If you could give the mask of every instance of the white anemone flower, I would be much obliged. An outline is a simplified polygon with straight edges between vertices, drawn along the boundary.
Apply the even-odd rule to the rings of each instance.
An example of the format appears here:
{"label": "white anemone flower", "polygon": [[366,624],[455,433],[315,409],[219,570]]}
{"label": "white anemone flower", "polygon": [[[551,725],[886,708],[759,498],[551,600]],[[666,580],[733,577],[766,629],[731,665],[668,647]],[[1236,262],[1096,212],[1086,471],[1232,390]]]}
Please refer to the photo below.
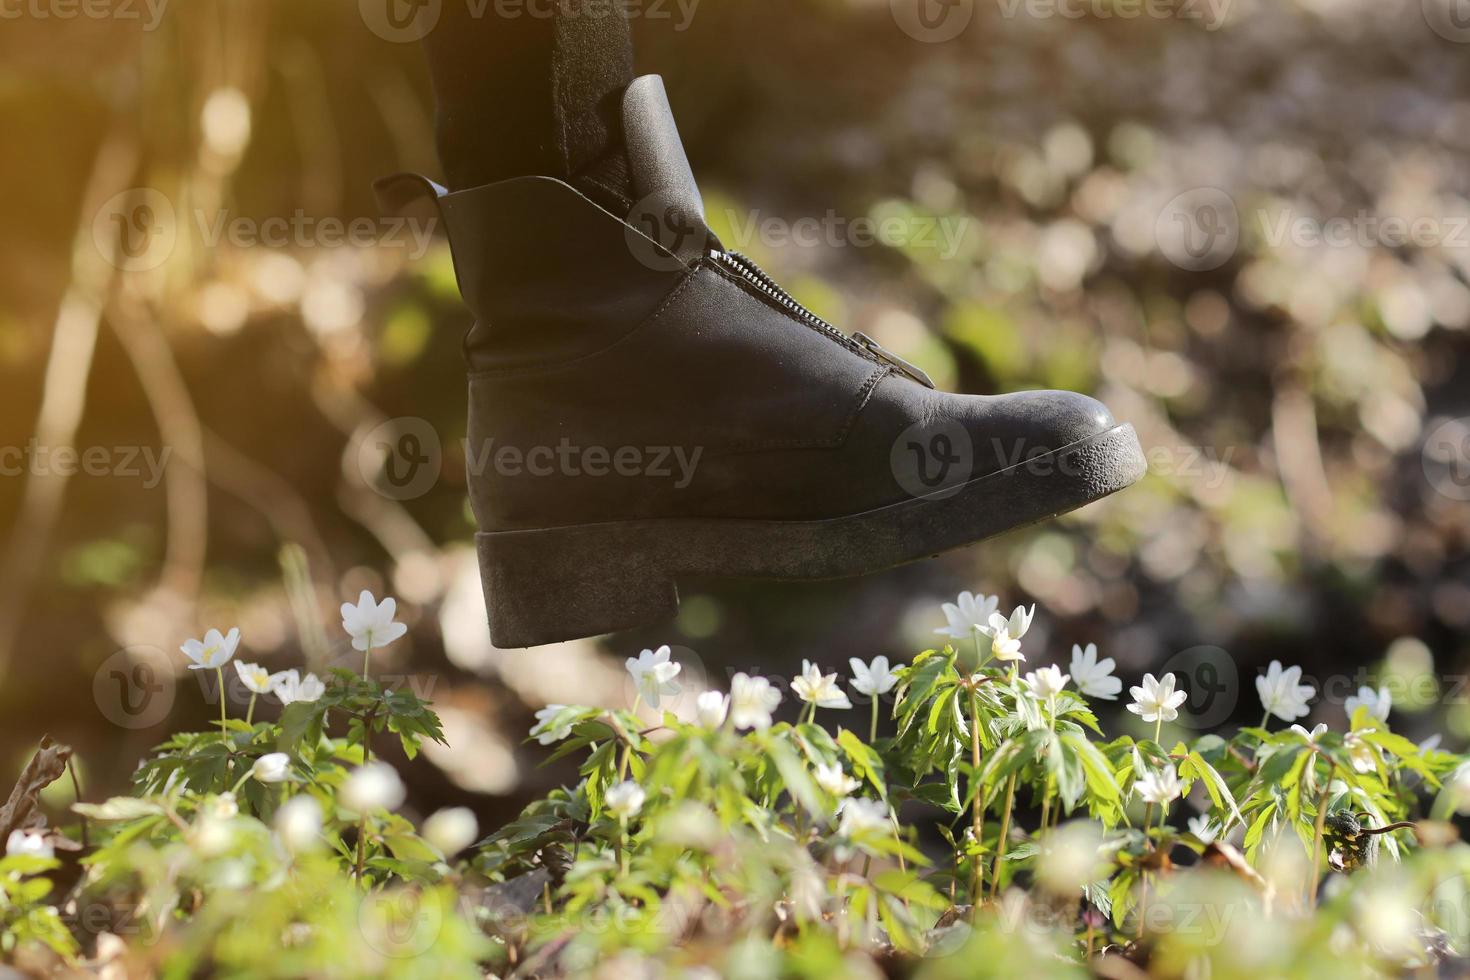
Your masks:
{"label": "white anemone flower", "polygon": [[1188,697],[1184,691],[1175,691],[1175,675],[1167,672],[1159,681],[1150,673],[1145,675],[1142,686],[1131,687],[1130,692],[1134,700],[1127,708],[1147,722],[1173,722],[1177,717],[1179,708]]}
{"label": "white anemone flower", "polygon": [[956,640],[967,640],[984,631],[991,615],[998,611],[999,597],[971,593],[966,591],[959,594],[955,603],[943,603],[941,608],[947,622],[946,626],[935,630],[936,634],[944,635]]}
{"label": "white anemone flower", "polygon": [[1207,813],[1188,818],[1187,826],[1190,833],[1203,843],[1208,844],[1213,842],[1218,836],[1219,830]]}
{"label": "white anemone flower", "polygon": [[1309,714],[1308,702],[1317,692],[1313,686],[1300,683],[1302,672],[1300,665],[1284,669],[1280,661],[1272,660],[1265,675],[1257,677],[1255,681],[1258,694],[1264,708],[1269,715],[1275,715],[1285,721],[1292,722]]}
{"label": "white anemone flower", "polygon": [[1021,651],[1019,638],[1011,633],[1009,620],[998,613],[993,613],[987,625],[982,629],[982,633],[991,639],[991,654],[999,661],[1025,661],[1025,656]]}
{"label": "white anemone flower", "polygon": [[248,690],[257,695],[269,693],[271,689],[271,673],[257,664],[236,660],[234,665],[238,675]]}
{"label": "white anemone flower", "polygon": [[1456,803],[1456,812],[1462,815],[1470,813],[1470,762],[1463,762],[1455,769],[1445,781],[1447,787]]}
{"label": "white anemone flower", "polygon": [[1328,731],[1328,726],[1324,723],[1319,723],[1310,731],[1303,726],[1298,724],[1292,724],[1290,730],[1303,738],[1308,745],[1315,747],[1319,738]]}
{"label": "white anemone flower", "polygon": [[848,797],[842,801],[838,808],[839,823],[838,832],[841,836],[852,837],[863,832],[887,831],[890,825],[890,817],[887,805],[879,801],[856,797]]}
{"label": "white anemone flower", "polygon": [[238,801],[233,791],[227,791],[208,801],[200,809],[200,814],[214,819],[225,820],[232,819],[239,815]]}
{"label": "white anemone flower", "polygon": [[728,696],[716,691],[705,691],[699,695],[696,701],[696,715],[698,723],[704,727],[712,729],[720,727],[726,719],[728,713],[730,700]]}
{"label": "white anemone flower", "polygon": [[190,670],[206,669],[213,670],[221,668],[233,657],[240,640],[240,630],[236,627],[229,630],[227,634],[222,635],[217,629],[211,629],[206,632],[203,640],[189,639],[181,646],[181,650],[192,662],[189,666]]}
{"label": "white anemone flower", "polygon": [[627,780],[610,787],[605,791],[604,802],[607,810],[620,820],[626,820],[636,815],[642,808],[646,800],[646,791],[635,782]]}
{"label": "white anemone flower", "polygon": [[473,812],[467,807],[452,807],[438,810],[424,822],[422,830],[424,839],[447,858],[456,854],[475,842],[479,833],[478,822]]}
{"label": "white anemone flower", "polygon": [[1055,828],[1042,839],[1035,867],[1036,880],[1051,894],[1059,896],[1078,896],[1083,888],[1097,880],[1103,867],[1099,853],[1105,842],[1099,825],[1088,821],[1076,820]]}
{"label": "white anemone flower", "polygon": [[1078,690],[1086,696],[1115,701],[1123,688],[1121,679],[1114,676],[1115,662],[1111,657],[1099,660],[1096,644],[1088,643],[1085,648],[1078,645],[1072,646],[1072,658],[1070,666],[1070,675]]}
{"label": "white anemone flower", "polygon": [[670,647],[666,645],[654,650],[644,649],[637,658],[627,658],[625,667],[633,680],[639,697],[657,709],[663,696],[673,696],[679,694],[682,688],[673,680],[681,672],[681,665],[670,660],[671,652]]}
{"label": "white anemone flower", "polygon": [[847,775],[839,764],[817,764],[814,775],[816,781],[823,790],[835,797],[841,798],[846,797],[861,786],[861,781]]}
{"label": "white anemone flower", "polygon": [[734,726],[738,729],[768,729],[772,722],[772,713],[783,699],[780,691],[772,687],[765,677],[750,677],[743,673],[738,673],[732,678],[729,709]]}
{"label": "white anemone flower", "polygon": [[1060,667],[1048,666],[1026,674],[1023,680],[1026,686],[1038,700],[1052,702],[1066,686],[1070,676],[1061,672]]}
{"label": "white anemone flower", "polygon": [[296,853],[316,848],[321,844],[323,817],[321,806],[312,796],[303,793],[287,800],[276,812],[273,823],[276,833],[289,851]]}
{"label": "white anemone flower", "polygon": [[885,694],[893,688],[897,682],[897,675],[890,669],[888,659],[881,655],[874,658],[870,664],[864,664],[859,658],[850,658],[849,662],[853,678],[852,687],[861,694],[873,697]]}
{"label": "white anemone flower", "polygon": [[340,607],[343,629],[351,636],[353,648],[365,653],[373,649],[379,649],[405,635],[407,631],[407,625],[395,621],[396,601],[393,597],[387,597],[379,603],[370,591],[362,590],[356,604],[344,603]]}
{"label": "white anemone flower", "polygon": [[42,832],[17,828],[9,834],[6,844],[6,856],[19,856],[50,859],[54,858],[54,849]]}
{"label": "white anemone flower", "polygon": [[1166,805],[1182,795],[1183,786],[1173,765],[1168,765],[1162,770],[1148,770],[1135,782],[1135,788],[1143,800],[1148,803]]}
{"label": "white anemone flower", "polygon": [[534,716],[537,722],[531,729],[530,734],[536,738],[539,744],[548,746],[566,738],[571,734],[572,728],[571,722],[553,726],[553,721],[567,706],[559,704],[551,704],[535,712]]}
{"label": "white anemone flower", "polygon": [[1369,716],[1381,722],[1386,722],[1392,707],[1392,695],[1388,688],[1380,686],[1377,690],[1367,686],[1362,686],[1356,695],[1347,697],[1343,706],[1350,720],[1360,706],[1367,709]]}
{"label": "white anemone flower", "polygon": [[313,673],[309,673],[303,678],[295,668],[272,674],[270,678],[270,691],[285,705],[300,702],[310,703],[318,700],[325,694],[325,684]]}
{"label": "white anemone flower", "polygon": [[[1020,640],[1028,632],[1034,618],[1035,610],[1035,603],[1029,609],[1024,606],[1017,606],[1007,620],[1007,632],[1013,639]],[[996,613],[992,616],[988,623],[993,623]]]}
{"label": "white anemone flower", "polygon": [[207,857],[222,854],[234,845],[238,837],[235,819],[239,815],[238,803],[233,792],[226,792],[206,801],[199,807],[194,824],[193,844]]}
{"label": "white anemone flower", "polygon": [[1375,771],[1378,766],[1379,759],[1376,748],[1362,736],[1368,734],[1374,730],[1370,729],[1359,732],[1351,732],[1346,737],[1344,743],[1353,767],[1356,772],[1365,774]]}
{"label": "white anemone flower", "polygon": [[405,787],[393,767],[383,762],[371,762],[355,770],[343,784],[340,795],[341,801],[346,808],[358,814],[381,809],[392,811],[402,805],[406,795]]}
{"label": "white anemone flower", "polygon": [[251,774],[254,778],[263,783],[278,783],[286,781],[290,778],[290,757],[286,753],[276,752],[263,755],[257,759],[251,769]]}
{"label": "white anemone flower", "polygon": [[801,675],[792,682],[792,689],[801,700],[823,708],[848,709],[852,708],[851,702],[836,682],[837,673],[824,675],[816,664],[803,660]]}

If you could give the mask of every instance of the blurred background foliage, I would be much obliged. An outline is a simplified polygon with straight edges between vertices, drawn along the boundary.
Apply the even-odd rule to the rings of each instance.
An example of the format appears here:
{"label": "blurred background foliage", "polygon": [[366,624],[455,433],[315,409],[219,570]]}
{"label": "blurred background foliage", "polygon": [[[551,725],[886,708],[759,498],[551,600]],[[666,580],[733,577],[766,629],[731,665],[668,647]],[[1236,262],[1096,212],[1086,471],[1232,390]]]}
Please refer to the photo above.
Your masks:
{"label": "blurred background foliage", "polygon": [[[933,561],[850,583],[693,583],[673,625],[521,654],[488,645],[464,497],[462,336],[468,324],[442,242],[415,262],[404,242],[330,246],[309,235],[280,247],[210,241],[193,217],[377,219],[370,181],[396,169],[435,173],[432,100],[419,47],[377,37],[352,2],[170,0],[153,30],[141,19],[54,16],[59,3],[33,4],[0,25],[0,125],[5,196],[0,283],[0,445],[168,449],[163,478],[35,472],[0,477],[0,752],[17,763],[43,731],[78,747],[93,793],[119,789],[144,748],[212,710],[183,696],[151,728],[116,723],[118,650],[157,650],[182,669],[177,643],[209,626],[241,625],[246,656],[275,669],[337,656],[312,628],[362,587],[397,595],[412,632],[383,656],[437,703],[451,745],[403,766],[419,809],[468,800],[489,825],[567,774],[536,768],[538,749],[520,744],[533,711],[550,702],[627,703],[621,658],[670,642],[686,664],[683,706],[739,669],[792,676],[805,656],[835,669],[850,656],[905,658],[935,642],[939,601],[970,588],[1041,606],[1028,662],[1066,661],[1071,643],[1093,641],[1129,676],[1170,667],[1216,686],[1195,717],[1258,721],[1252,678],[1273,657],[1346,679],[1313,720],[1341,722],[1340,698],[1361,683],[1397,682],[1398,728],[1421,737],[1445,725],[1458,748],[1470,737],[1470,709],[1457,681],[1470,653],[1470,519],[1464,459],[1426,456],[1429,435],[1470,410],[1470,232],[1451,233],[1470,213],[1470,50],[1431,28],[1437,0],[1214,0],[1193,5],[1206,16],[1114,16],[1123,4],[1073,5],[1082,16],[1034,16],[1053,7],[980,0],[958,38],[927,44],[904,34],[884,0],[710,0],[636,20],[640,71],[663,73],[715,227],[838,325],[869,333],[952,388],[980,393],[1053,386],[1090,391],[1137,427],[1154,466],[1141,485],[1074,515]],[[740,238],[752,221],[832,215],[841,220],[928,215],[965,230],[952,256],[930,246],[806,246]],[[441,478],[424,496],[399,503],[373,492],[364,441],[385,419],[427,418],[445,446]],[[1164,217],[1176,195],[1203,187],[1223,190],[1240,214],[1240,245],[1214,269],[1192,272],[1171,261]],[[119,192],[156,190],[177,216],[176,241],[157,267],[122,271],[107,261],[94,227]],[[1307,247],[1269,235],[1274,219],[1366,215],[1439,221],[1447,240],[1422,247],[1361,243]],[[140,696],[163,698],[197,677],[128,673]],[[281,570],[287,542],[290,572],[311,584],[318,608],[294,607]]]}

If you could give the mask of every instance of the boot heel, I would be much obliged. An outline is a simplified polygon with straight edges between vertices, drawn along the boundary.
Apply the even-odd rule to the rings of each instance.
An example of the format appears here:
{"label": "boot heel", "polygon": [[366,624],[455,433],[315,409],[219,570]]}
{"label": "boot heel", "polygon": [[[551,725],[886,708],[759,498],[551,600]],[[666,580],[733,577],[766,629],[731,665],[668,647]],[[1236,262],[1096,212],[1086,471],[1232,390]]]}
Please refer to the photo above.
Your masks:
{"label": "boot heel", "polygon": [[502,649],[521,648],[632,629],[672,618],[679,606],[676,581],[668,571],[633,545],[627,530],[615,524],[538,530],[478,533],[476,542],[492,642]]}

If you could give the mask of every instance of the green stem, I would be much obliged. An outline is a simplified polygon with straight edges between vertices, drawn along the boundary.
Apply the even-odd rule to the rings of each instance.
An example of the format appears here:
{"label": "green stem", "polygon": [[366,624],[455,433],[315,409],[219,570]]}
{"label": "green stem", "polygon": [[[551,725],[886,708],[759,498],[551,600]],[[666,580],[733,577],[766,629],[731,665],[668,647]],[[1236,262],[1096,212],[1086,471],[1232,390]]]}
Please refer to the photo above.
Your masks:
{"label": "green stem", "polygon": [[237,793],[244,784],[252,775],[252,770],[247,770],[233,786],[230,792],[233,794]]}
{"label": "green stem", "polygon": [[357,843],[356,848],[354,878],[361,885],[364,875],[366,848],[366,836],[367,816],[364,812],[359,818]]}
{"label": "green stem", "polygon": [[1335,770],[1335,764],[1330,764],[1323,788],[1318,800],[1314,831],[1313,854],[1313,872],[1308,884],[1308,894],[1307,898],[1309,907],[1316,908],[1320,868],[1320,862],[1325,825],[1325,821],[1332,777]]}
{"label": "green stem", "polygon": [[1162,715],[1161,714],[1156,717],[1156,724],[1155,729],[1154,742],[1158,745],[1161,734],[1162,723],[1163,723]]}
{"label": "green stem", "polygon": [[[359,884],[363,882],[365,867],[367,826],[367,813],[362,813],[359,818],[357,847],[356,848],[354,877]],[[366,766],[370,760],[370,733],[376,708],[365,717],[363,725],[362,750],[362,765]]]}
{"label": "green stem", "polygon": [[978,696],[972,686],[969,693],[971,732],[972,779],[975,783],[975,797],[972,810],[972,827],[976,852],[973,856],[971,890],[973,910],[979,910],[983,878],[983,867],[979,850],[983,842],[984,820],[984,793],[978,783],[981,759],[981,751],[978,702]]}
{"label": "green stem", "polygon": [[366,648],[364,651],[364,660],[362,678],[365,682],[369,679],[370,667],[370,659],[372,647],[372,638],[370,632],[367,639]]}
{"label": "green stem", "polygon": [[[625,744],[619,764],[618,777],[620,782],[626,778],[632,750],[631,737]],[[641,692],[635,692],[635,699],[629,713],[636,715],[641,705]]]}
{"label": "green stem", "polygon": [[218,691],[220,706],[220,719],[222,739],[228,745],[226,702],[225,682],[222,666],[216,668]]}
{"label": "green stem", "polygon": [[[1148,901],[1148,872],[1144,869],[1140,874],[1140,892],[1139,915],[1136,938],[1142,938],[1147,915]],[[1148,831],[1151,821],[1154,804],[1150,801],[1146,806],[1145,814],[1142,823],[1145,846],[1149,846]]]}
{"label": "green stem", "polygon": [[246,722],[247,726],[251,725],[253,720],[253,713],[258,695],[253,691],[247,709]]}
{"label": "green stem", "polygon": [[872,695],[872,702],[870,726],[870,735],[869,744],[871,745],[876,739],[879,717],[879,697],[876,693]]}
{"label": "green stem", "polygon": [[1012,773],[1008,780],[1004,808],[998,841],[996,858],[993,866],[991,886],[991,897],[997,896],[1002,867],[1007,847],[1007,841],[1014,800],[1016,774]]}

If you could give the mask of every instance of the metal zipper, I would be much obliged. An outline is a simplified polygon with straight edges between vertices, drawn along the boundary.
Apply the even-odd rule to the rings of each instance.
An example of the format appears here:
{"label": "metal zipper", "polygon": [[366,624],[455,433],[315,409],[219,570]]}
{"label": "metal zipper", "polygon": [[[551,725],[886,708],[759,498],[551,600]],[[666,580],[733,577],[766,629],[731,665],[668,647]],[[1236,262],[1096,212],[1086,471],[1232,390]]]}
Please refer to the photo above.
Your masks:
{"label": "metal zipper", "polygon": [[857,353],[862,353],[862,349],[849,337],[832,325],[808,310],[798,302],[750,259],[743,254],[711,250],[709,256],[725,268],[736,273],[766,296],[805,323],[825,333],[835,340]]}
{"label": "metal zipper", "polygon": [[922,370],[884,348],[870,337],[859,332],[849,336],[801,305],[782,287],[745,255],[711,249],[708,254],[710,258],[725,268],[738,274],[744,280],[801,321],[822,332],[855,353],[888,364],[913,380],[932,389],[936,386]]}
{"label": "metal zipper", "polygon": [[888,363],[915,381],[931,389],[935,390],[936,386],[930,377],[920,368],[883,347],[870,337],[860,332],[856,332],[853,336],[854,340],[880,359]]}

